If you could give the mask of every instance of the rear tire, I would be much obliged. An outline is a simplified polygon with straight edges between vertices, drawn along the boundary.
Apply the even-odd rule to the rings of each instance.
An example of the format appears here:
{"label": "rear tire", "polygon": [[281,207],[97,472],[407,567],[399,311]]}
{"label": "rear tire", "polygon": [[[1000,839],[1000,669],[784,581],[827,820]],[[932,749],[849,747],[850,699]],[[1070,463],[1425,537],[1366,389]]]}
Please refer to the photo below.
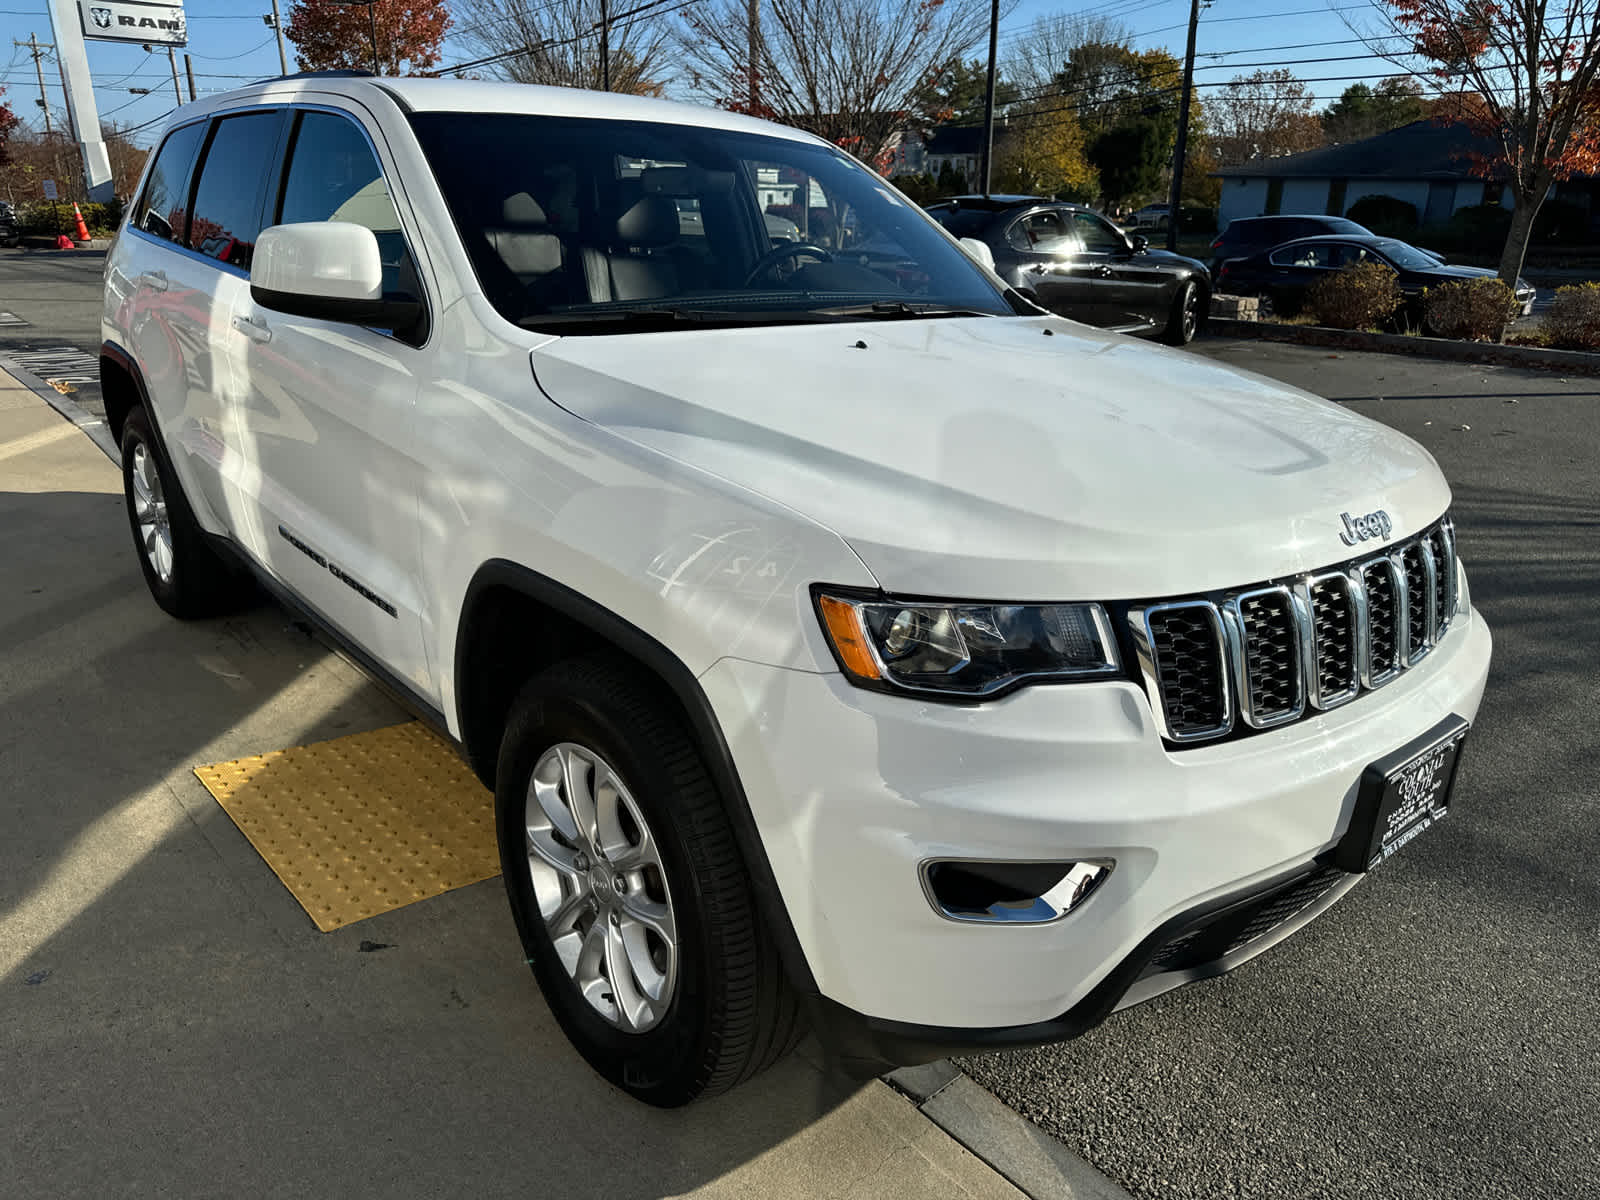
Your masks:
{"label": "rear tire", "polygon": [[1171,346],[1183,346],[1189,344],[1199,331],[1202,319],[1200,311],[1201,292],[1197,284],[1191,279],[1183,284],[1173,302],[1167,325],[1161,339]]}
{"label": "rear tire", "polygon": [[122,469],[126,507],[138,559],[149,590],[160,607],[180,620],[217,616],[237,609],[255,597],[253,585],[209,544],[153,435],[144,407],[134,407],[125,419],[122,437]]}
{"label": "rear tire", "polygon": [[758,914],[735,837],[703,758],[674,706],[655,683],[618,656],[605,653],[556,664],[530,681],[512,706],[495,773],[497,827],[504,882],[524,953],[551,1010],[574,1046],[599,1074],[646,1104],[670,1108],[720,1093],[762,1071],[793,1048],[804,1030],[798,1005]]}

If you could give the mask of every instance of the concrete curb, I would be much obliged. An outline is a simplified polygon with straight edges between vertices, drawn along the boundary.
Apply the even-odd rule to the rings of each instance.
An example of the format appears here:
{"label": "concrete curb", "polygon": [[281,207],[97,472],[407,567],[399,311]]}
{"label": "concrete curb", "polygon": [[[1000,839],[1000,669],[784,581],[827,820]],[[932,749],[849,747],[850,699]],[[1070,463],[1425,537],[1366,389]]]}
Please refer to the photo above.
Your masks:
{"label": "concrete curb", "polygon": [[946,1059],[922,1066],[903,1068],[884,1076],[885,1081],[908,1098],[924,1115],[1032,1200],[1133,1200],[1127,1191],[978,1085]]}
{"label": "concrete curb", "polygon": [[1210,317],[1205,328],[1210,335],[1412,355],[1456,361],[1557,370],[1572,374],[1600,375],[1600,354],[1378,333]]}
{"label": "concrete curb", "polygon": [[24,368],[7,355],[0,354],[0,368],[17,381],[30,389],[64,417],[80,428],[106,455],[112,462],[120,464],[121,454],[105,422],[86,411],[68,396],[59,392],[45,381]]}

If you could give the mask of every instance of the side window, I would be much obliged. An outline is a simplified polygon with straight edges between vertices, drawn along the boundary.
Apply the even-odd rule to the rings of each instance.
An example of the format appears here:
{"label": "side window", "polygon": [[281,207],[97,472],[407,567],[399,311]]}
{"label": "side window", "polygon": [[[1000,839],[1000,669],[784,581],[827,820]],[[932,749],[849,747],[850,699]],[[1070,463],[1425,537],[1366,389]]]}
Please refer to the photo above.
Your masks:
{"label": "side window", "polygon": [[1126,251],[1127,243],[1123,235],[1100,218],[1090,213],[1078,211],[1072,213],[1073,222],[1086,251],[1093,253],[1113,253]]}
{"label": "side window", "polygon": [[171,133],[159,150],[143,195],[135,209],[132,226],[163,239],[182,241],[187,215],[185,209],[191,170],[206,128],[206,123],[202,121],[181,128]]}
{"label": "side window", "polygon": [[1320,243],[1311,245],[1285,247],[1274,253],[1270,260],[1273,265],[1312,268],[1327,268],[1335,265],[1337,249],[1334,245]]}
{"label": "side window", "polygon": [[263,195],[276,150],[281,121],[281,112],[268,111],[223,118],[217,122],[200,170],[188,240],[190,249],[248,271],[256,237],[260,233]]}
{"label": "side window", "polygon": [[359,127],[348,118],[327,112],[307,111],[301,116],[285,179],[278,223],[342,221],[364,226],[376,235],[384,268],[384,293],[416,292],[408,251],[388,185],[372,149]]}
{"label": "side window", "polygon": [[1073,235],[1059,213],[1047,210],[1030,214],[1014,223],[1008,235],[1008,242],[1017,249],[1039,253],[1071,253],[1077,249]]}

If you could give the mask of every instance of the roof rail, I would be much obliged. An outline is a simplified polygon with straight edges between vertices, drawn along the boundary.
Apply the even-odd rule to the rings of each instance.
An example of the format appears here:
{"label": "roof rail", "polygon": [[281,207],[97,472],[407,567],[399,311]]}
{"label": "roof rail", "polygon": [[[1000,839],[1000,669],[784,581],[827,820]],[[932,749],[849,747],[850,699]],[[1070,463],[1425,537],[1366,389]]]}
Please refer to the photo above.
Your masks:
{"label": "roof rail", "polygon": [[254,83],[263,83],[303,79],[326,78],[375,78],[375,73],[367,69],[330,69],[326,70],[305,71],[264,78]]}

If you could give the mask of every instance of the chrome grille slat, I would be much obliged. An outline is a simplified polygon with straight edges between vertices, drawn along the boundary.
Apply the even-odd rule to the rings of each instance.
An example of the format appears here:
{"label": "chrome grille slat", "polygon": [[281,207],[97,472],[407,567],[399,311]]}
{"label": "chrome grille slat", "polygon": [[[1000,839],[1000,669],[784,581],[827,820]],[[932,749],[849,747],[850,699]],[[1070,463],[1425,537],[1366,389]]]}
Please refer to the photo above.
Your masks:
{"label": "chrome grille slat", "polygon": [[1421,661],[1444,637],[1458,604],[1454,529],[1447,517],[1433,526],[1383,551],[1283,583],[1243,589],[1213,599],[1193,598],[1129,608],[1129,620],[1145,684],[1164,739],[1182,745],[1218,739],[1232,733],[1240,720],[1252,730],[1265,730],[1297,720],[1310,710],[1327,711],[1356,699],[1363,691],[1378,688]]}

